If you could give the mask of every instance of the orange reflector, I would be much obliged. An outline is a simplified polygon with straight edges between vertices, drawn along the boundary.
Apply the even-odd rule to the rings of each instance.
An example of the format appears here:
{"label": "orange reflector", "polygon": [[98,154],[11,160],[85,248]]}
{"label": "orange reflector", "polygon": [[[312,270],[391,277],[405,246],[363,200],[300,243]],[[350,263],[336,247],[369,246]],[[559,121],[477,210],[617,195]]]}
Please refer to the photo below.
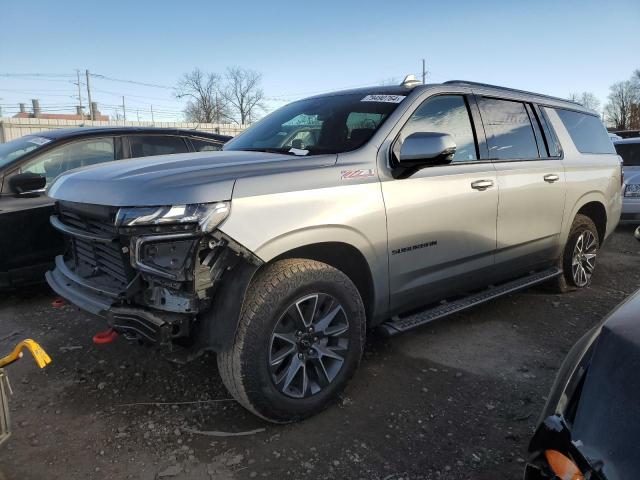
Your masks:
{"label": "orange reflector", "polygon": [[556,476],[563,480],[584,480],[584,476],[580,471],[573,461],[561,453],[555,450],[545,450],[545,457],[549,465]]}

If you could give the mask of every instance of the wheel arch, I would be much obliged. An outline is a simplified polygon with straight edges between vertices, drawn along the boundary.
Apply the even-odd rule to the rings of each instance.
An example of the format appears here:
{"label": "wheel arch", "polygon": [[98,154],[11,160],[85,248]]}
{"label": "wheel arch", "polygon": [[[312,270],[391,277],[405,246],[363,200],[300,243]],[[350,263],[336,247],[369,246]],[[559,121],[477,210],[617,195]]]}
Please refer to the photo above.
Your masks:
{"label": "wheel arch", "polygon": [[607,231],[609,219],[604,195],[600,192],[596,191],[592,191],[583,195],[574,205],[563,229],[562,242],[562,246],[566,243],[568,239],[572,224],[578,214],[582,214],[590,218],[594,223],[598,232],[599,241],[601,245],[610,232]]}
{"label": "wheel arch", "polygon": [[285,259],[300,258],[318,261],[329,265],[339,270],[349,277],[360,293],[365,309],[368,323],[370,323],[375,309],[375,289],[372,272],[367,260],[360,250],[348,243],[337,241],[324,241],[300,246],[281,253],[272,259],[269,263]]}
{"label": "wheel arch", "polygon": [[606,209],[602,203],[598,201],[589,201],[580,207],[580,208],[576,213],[576,215],[581,214],[590,218],[594,223],[598,232],[599,242],[601,244],[603,243],[606,235],[607,219],[607,214]]}

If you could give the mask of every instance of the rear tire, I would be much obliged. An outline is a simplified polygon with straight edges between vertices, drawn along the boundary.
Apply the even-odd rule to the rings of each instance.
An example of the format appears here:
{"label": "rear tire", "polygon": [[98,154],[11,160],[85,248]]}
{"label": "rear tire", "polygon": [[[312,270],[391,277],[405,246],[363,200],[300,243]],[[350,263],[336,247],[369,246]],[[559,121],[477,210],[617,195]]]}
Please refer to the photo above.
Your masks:
{"label": "rear tire", "polygon": [[342,272],[326,264],[306,259],[288,259],[275,262],[265,267],[250,284],[243,306],[234,343],[228,350],[217,353],[218,367],[224,384],[236,400],[249,411],[271,422],[285,423],[303,419],[319,412],[333,402],[342,391],[358,366],[364,349],[366,322],[365,309],[359,293],[352,281]]}
{"label": "rear tire", "polygon": [[564,293],[589,286],[595,269],[597,256],[599,249],[599,239],[597,229],[592,219],[579,213],[573,222],[567,242],[558,263],[563,272],[548,284],[555,293]]}

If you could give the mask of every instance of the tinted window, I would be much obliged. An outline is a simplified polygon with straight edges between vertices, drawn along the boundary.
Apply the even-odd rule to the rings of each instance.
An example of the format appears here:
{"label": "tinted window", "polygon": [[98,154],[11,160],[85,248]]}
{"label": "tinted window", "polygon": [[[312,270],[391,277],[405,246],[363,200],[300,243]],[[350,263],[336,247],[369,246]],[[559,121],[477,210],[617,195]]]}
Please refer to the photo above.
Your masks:
{"label": "tinted window", "polygon": [[624,166],[640,166],[640,143],[619,143],[615,144],[615,148],[618,154],[622,157]]}
{"label": "tinted window", "polygon": [[191,142],[196,152],[213,151],[219,151],[222,147],[222,143],[209,140],[190,138]]}
{"label": "tinted window", "polygon": [[555,110],[568,132],[578,151],[582,153],[600,153],[602,154],[615,153],[615,150],[606,130],[600,119],[596,116],[562,109],[555,109]]}
{"label": "tinted window", "polygon": [[181,137],[173,136],[159,136],[135,136],[129,137],[132,157],[141,157],[158,155],[183,153],[188,151],[185,141]]}
{"label": "tinted window", "polygon": [[[344,94],[311,98],[286,105],[268,116],[224,145],[223,150],[273,151],[301,155],[311,155],[351,151],[358,148],[368,141],[382,123],[397,107],[404,99],[404,95],[364,94]],[[290,151],[293,146],[296,150]]]}
{"label": "tinted window", "polygon": [[[403,129],[401,135],[402,140],[413,133],[420,132],[432,132],[445,133],[452,136],[456,144],[456,151],[452,162],[459,162],[477,160],[477,153],[473,129],[465,99],[459,95],[443,95],[430,98],[420,105]],[[397,155],[401,142],[395,142],[394,151]]]}
{"label": "tinted window", "polygon": [[98,138],[73,142],[61,146],[48,151],[34,158],[21,168],[21,172],[31,172],[40,174],[46,177],[48,184],[60,174],[71,169],[112,161],[115,159],[113,138]]}
{"label": "tinted window", "polygon": [[529,159],[538,158],[538,151],[535,137],[530,118],[524,104],[520,102],[489,98],[481,98],[480,107],[487,138],[490,158],[501,159]]}

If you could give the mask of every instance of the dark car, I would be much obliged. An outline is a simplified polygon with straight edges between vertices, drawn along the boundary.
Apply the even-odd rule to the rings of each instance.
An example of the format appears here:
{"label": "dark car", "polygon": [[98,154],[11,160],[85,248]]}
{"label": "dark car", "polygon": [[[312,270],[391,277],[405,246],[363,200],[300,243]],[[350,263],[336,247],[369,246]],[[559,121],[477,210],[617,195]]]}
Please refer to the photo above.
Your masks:
{"label": "dark car", "polygon": [[44,280],[44,273],[52,263],[55,256],[62,251],[64,243],[61,235],[51,227],[49,220],[54,202],[44,194],[45,188],[60,174],[69,170],[105,162],[121,160],[136,157],[217,150],[232,137],[196,131],[160,128],[80,128],[53,130],[25,136],[0,145],[0,289]]}
{"label": "dark car", "polygon": [[[640,445],[637,440],[640,433],[640,417],[638,413],[640,398],[640,328],[640,289],[609,314],[605,320],[581,338],[569,353],[561,367],[542,415],[541,422],[529,445],[530,460],[525,471],[524,480],[561,479],[623,480],[635,478],[640,470]],[[640,228],[636,233],[636,238],[640,238]]]}

